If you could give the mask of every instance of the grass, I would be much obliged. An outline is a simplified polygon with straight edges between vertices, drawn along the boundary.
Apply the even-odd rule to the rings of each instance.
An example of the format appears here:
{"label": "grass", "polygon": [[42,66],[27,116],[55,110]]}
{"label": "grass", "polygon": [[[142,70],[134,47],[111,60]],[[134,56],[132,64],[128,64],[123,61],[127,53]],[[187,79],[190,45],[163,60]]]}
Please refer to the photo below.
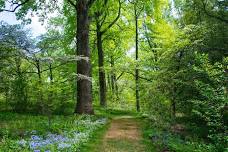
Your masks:
{"label": "grass", "polygon": [[34,115],[10,113],[0,113],[0,151],[8,151],[6,152],[15,151],[26,152],[36,150],[42,152],[46,150],[54,151],[58,151],[58,150],[70,152],[79,150],[81,146],[89,141],[93,137],[93,133],[95,132],[104,126],[106,122],[101,116],[74,115],[70,116],[61,116],[57,115],[52,117],[51,121],[48,120],[48,117],[39,115]]}
{"label": "grass", "polygon": [[138,113],[134,111],[119,110],[115,109],[101,108],[97,106],[95,106],[95,114],[98,116],[104,116],[111,119],[117,117],[126,115],[124,116],[133,116],[137,117],[138,115]]}
{"label": "grass", "polygon": [[106,132],[108,129],[110,125],[110,119],[109,122],[101,128],[100,128],[95,132],[93,134],[89,142],[88,142],[81,147],[80,151],[83,152],[94,152],[95,150],[99,152],[102,150],[100,149],[103,142],[103,137]]}

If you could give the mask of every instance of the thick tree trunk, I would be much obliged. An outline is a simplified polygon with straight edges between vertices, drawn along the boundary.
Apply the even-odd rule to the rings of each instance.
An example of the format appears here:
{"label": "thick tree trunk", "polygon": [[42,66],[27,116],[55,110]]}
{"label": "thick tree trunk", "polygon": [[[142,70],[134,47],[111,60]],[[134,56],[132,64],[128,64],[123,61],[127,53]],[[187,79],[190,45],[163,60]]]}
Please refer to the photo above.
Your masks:
{"label": "thick tree trunk", "polygon": [[98,56],[99,72],[99,83],[100,89],[99,87],[100,93],[100,104],[102,107],[106,107],[107,103],[106,102],[106,80],[104,68],[104,54],[102,44],[102,33],[100,31],[100,26],[99,28],[97,24],[97,42]]}
{"label": "thick tree trunk", "polygon": [[136,96],[136,108],[138,112],[140,111],[140,107],[139,94],[139,76],[138,61],[138,18],[136,4],[135,5],[135,9],[134,7],[135,15],[135,41],[136,49],[135,47],[136,51],[135,53],[136,57],[135,55],[136,63],[135,76],[136,90],[135,89]]}
{"label": "thick tree trunk", "polygon": [[[78,81],[77,82],[77,104],[75,109],[75,113],[83,114],[92,114],[94,113],[92,103],[92,83],[90,79],[91,75],[90,51],[89,46],[89,8],[87,2],[87,0],[77,0],[76,8],[77,14],[77,55],[86,57],[90,60],[86,61],[87,60],[81,60],[77,61],[77,73],[79,77]],[[80,76],[84,76],[82,77],[80,79]],[[86,77],[88,78],[83,78]]]}

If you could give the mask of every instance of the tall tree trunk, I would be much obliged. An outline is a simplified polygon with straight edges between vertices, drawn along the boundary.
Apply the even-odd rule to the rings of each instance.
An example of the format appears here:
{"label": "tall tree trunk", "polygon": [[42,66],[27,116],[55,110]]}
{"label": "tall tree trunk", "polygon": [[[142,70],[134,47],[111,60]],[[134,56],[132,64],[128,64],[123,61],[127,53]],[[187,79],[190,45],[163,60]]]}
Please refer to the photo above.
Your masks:
{"label": "tall tree trunk", "polygon": [[[51,105],[53,101],[53,72],[52,65],[50,62],[49,67],[49,71],[50,85],[50,89],[48,97],[48,101]],[[51,112],[50,108],[49,110],[48,108],[49,112]]]}
{"label": "tall tree trunk", "polygon": [[20,57],[18,57],[20,56],[16,57],[16,84],[14,92],[15,94],[15,99],[14,99],[16,102],[14,109],[17,112],[22,112],[26,110],[27,108],[27,97],[25,91],[26,84],[23,73],[22,74],[21,63],[22,62]]}
{"label": "tall tree trunk", "polygon": [[116,100],[119,100],[119,94],[117,80],[116,75],[117,74],[113,73],[114,83],[114,87],[116,98]]}
{"label": "tall tree trunk", "polygon": [[[77,55],[80,56],[86,57],[90,60],[86,61],[87,60],[81,60],[77,61],[77,73],[79,77],[83,75],[83,77],[78,79],[77,84],[77,102],[75,110],[75,113],[83,114],[92,114],[94,113],[92,103],[92,82],[89,78],[91,77],[91,66],[90,59],[89,38],[89,8],[87,0],[77,0],[76,8],[77,16],[77,36],[76,34],[77,40]],[[82,78],[85,76],[86,78]]]}
{"label": "tall tree trunk", "polygon": [[52,65],[50,62],[48,68],[49,66],[49,74],[50,84],[50,88],[51,90],[49,91],[48,98],[48,102],[47,109],[45,110],[48,117],[48,125],[50,130],[51,126],[51,119],[52,111],[51,107],[52,109],[51,105],[53,102],[53,76]]}
{"label": "tall tree trunk", "polygon": [[38,81],[38,96],[37,100],[39,101],[37,101],[41,109],[40,109],[42,114],[44,114],[45,110],[45,104],[43,99],[43,95],[42,86],[43,88],[42,83],[42,75],[40,61],[41,60],[37,59],[35,61],[36,65],[35,63],[37,69]]}
{"label": "tall tree trunk", "polygon": [[176,93],[177,89],[175,85],[177,84],[174,84],[173,93],[173,97],[171,101],[171,116],[174,120],[176,117]]}
{"label": "tall tree trunk", "polygon": [[115,94],[115,91],[114,82],[115,84],[114,79],[114,70],[113,72],[114,64],[114,60],[112,55],[111,58],[111,63],[110,61],[111,65],[111,70],[112,68],[111,75],[111,82],[112,94]]}
{"label": "tall tree trunk", "polygon": [[5,109],[9,110],[8,109],[9,97],[9,90],[8,86],[6,87],[5,88]]}
{"label": "tall tree trunk", "polygon": [[111,66],[112,70],[111,75],[111,80],[112,94],[114,94],[116,96],[116,100],[119,100],[118,89],[117,81],[116,74],[113,70],[114,66],[115,66],[115,62],[113,56],[111,56]]}
{"label": "tall tree trunk", "polygon": [[135,17],[135,45],[136,49],[135,47],[136,50],[135,55],[136,55],[135,57],[136,63],[135,76],[136,90],[135,89],[136,97],[136,108],[138,112],[140,111],[140,107],[139,94],[139,76],[138,61],[138,18],[136,4],[134,6],[135,15],[134,13]]}
{"label": "tall tree trunk", "polygon": [[100,95],[100,104],[102,107],[106,107],[107,103],[106,102],[106,80],[104,68],[104,54],[102,44],[102,34],[100,30],[100,27],[97,23],[97,42],[98,56],[99,72],[99,83],[100,89],[99,87]]}
{"label": "tall tree trunk", "polygon": [[43,99],[42,86],[42,80],[41,71],[40,60],[38,59],[37,58],[36,63],[38,77],[39,91],[39,102],[43,103]]}
{"label": "tall tree trunk", "polygon": [[108,89],[111,91],[112,91],[111,84],[111,74],[107,74],[108,85]]}
{"label": "tall tree trunk", "polygon": [[[177,102],[176,104],[177,100],[176,102],[177,93],[178,89],[177,91],[178,88],[176,87],[178,87],[175,81],[174,83],[172,96],[173,96],[171,103],[172,115],[175,120],[176,114],[176,112],[177,108],[176,106]],[[176,69],[177,74],[180,70],[181,68],[181,60],[183,56],[183,51],[180,51],[179,54],[178,58],[177,56],[177,61],[178,63]]]}

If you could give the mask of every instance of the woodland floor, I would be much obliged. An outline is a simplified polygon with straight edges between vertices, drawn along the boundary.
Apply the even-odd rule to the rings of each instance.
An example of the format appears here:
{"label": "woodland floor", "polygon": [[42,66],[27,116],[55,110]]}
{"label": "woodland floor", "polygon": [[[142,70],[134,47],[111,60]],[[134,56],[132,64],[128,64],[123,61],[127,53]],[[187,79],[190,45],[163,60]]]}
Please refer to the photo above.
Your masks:
{"label": "woodland floor", "polygon": [[101,150],[103,152],[144,152],[145,150],[144,144],[142,142],[143,139],[142,136],[139,122],[132,117],[130,116],[123,116],[121,117],[117,117],[113,119],[111,123],[109,128],[105,134],[103,138],[101,147],[99,151]]}

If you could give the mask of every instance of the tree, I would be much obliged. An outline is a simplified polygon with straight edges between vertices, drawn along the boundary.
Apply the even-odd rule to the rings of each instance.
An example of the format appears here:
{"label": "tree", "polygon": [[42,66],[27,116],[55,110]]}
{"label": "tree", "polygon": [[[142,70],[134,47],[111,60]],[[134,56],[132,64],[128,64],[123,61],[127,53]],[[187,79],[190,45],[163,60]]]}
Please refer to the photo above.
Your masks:
{"label": "tree", "polygon": [[113,2],[109,1],[98,1],[96,2],[96,6],[97,6],[94,14],[95,18],[96,26],[97,44],[98,56],[99,76],[100,98],[100,105],[104,107],[107,105],[106,98],[106,79],[104,65],[104,57],[103,44],[102,46],[103,40],[103,36],[118,20],[121,14],[121,4],[120,0],[119,0],[119,4],[118,13],[114,19],[111,22],[107,24],[106,21],[108,17],[108,14],[110,14],[108,7],[110,7],[110,5],[113,5]]}
{"label": "tree", "polygon": [[[92,101],[92,92],[91,72],[90,56],[89,41],[89,28],[90,24],[89,19],[89,12],[90,8],[94,2],[96,0],[77,0],[75,5],[74,1],[68,0],[68,1],[74,8],[77,13],[77,32],[76,36],[77,40],[77,55],[80,56],[87,58],[84,60],[77,61],[77,75],[78,79],[77,86],[77,104],[75,109],[75,113],[78,113],[83,114],[81,113],[93,114]],[[31,9],[35,11],[41,8],[37,7],[40,6],[42,9],[42,6],[45,6],[45,3],[39,2],[35,2],[28,0],[24,1],[20,1],[15,3],[12,1],[10,5],[12,9],[5,9],[5,2],[3,1],[0,6],[2,8],[4,8],[0,10],[1,11],[15,12],[18,8],[19,10],[17,14],[20,17],[24,17],[26,13],[27,14],[29,9]],[[56,8],[57,6],[56,2],[52,2],[51,4],[53,5],[50,9]]]}
{"label": "tree", "polygon": [[[33,41],[28,36],[29,34],[24,31],[22,26],[18,25],[9,25],[5,23],[1,22],[0,27],[0,42],[1,46],[0,48],[2,53],[0,59],[4,66],[5,64],[5,66],[1,68],[5,75],[2,79],[3,86],[5,86],[6,101],[8,101],[9,96],[11,92],[11,95],[12,99],[10,104],[12,105],[13,109],[17,112],[22,112],[26,110],[28,105],[27,90],[27,84],[26,69],[24,63],[24,61],[26,56],[26,52],[25,50],[33,47],[31,42]],[[8,89],[7,85],[9,85],[12,90]],[[7,82],[6,84],[4,83]]]}
{"label": "tree", "polygon": [[[77,72],[79,79],[77,83],[77,105],[75,111],[76,113],[83,114],[81,113],[93,114],[94,112],[92,106],[92,92],[91,71],[89,42],[89,28],[90,24],[89,19],[89,9],[94,1],[95,0],[86,1],[88,0],[77,0],[77,4],[73,6],[75,6],[77,13],[77,32],[76,36],[77,40],[77,55],[80,56],[85,57],[88,59],[86,60],[79,60],[77,63]],[[84,76],[87,78],[81,79],[84,78],[80,76]]]}

